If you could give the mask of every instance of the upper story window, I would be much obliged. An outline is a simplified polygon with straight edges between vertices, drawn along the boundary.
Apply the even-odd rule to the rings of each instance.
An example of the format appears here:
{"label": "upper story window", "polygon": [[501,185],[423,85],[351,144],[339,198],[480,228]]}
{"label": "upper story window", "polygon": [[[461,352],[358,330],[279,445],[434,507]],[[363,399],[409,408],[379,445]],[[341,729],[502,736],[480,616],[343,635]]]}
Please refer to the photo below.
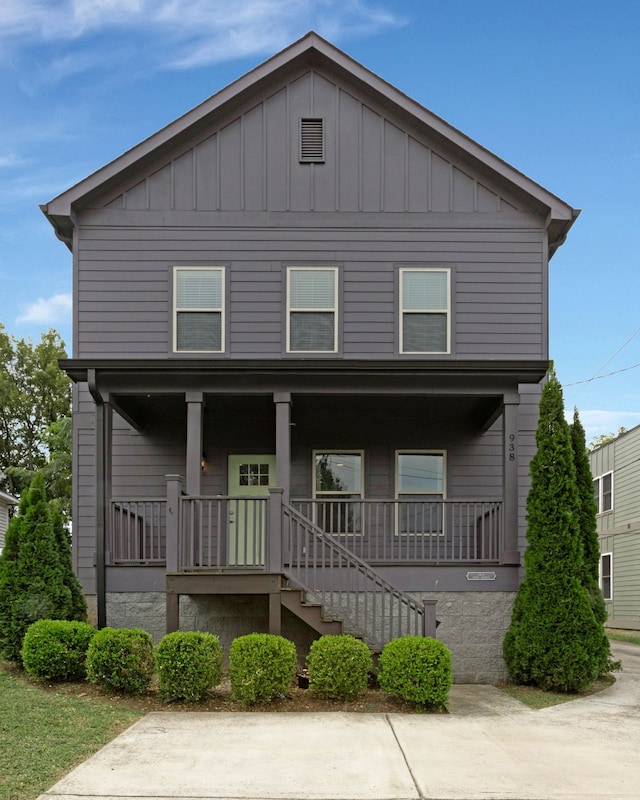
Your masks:
{"label": "upper story window", "polygon": [[336,353],[338,348],[337,325],[338,290],[337,267],[288,267],[287,272],[287,352],[294,353],[323,352]]}
{"label": "upper story window", "polygon": [[594,489],[594,497],[597,508],[597,513],[600,514],[613,510],[613,472],[608,472],[594,479],[593,483]]}
{"label": "upper story window", "polygon": [[224,267],[174,267],[174,340],[173,347],[175,352],[224,352]]}
{"label": "upper story window", "polygon": [[450,269],[416,268],[400,268],[400,353],[410,353],[433,354],[450,352]]}

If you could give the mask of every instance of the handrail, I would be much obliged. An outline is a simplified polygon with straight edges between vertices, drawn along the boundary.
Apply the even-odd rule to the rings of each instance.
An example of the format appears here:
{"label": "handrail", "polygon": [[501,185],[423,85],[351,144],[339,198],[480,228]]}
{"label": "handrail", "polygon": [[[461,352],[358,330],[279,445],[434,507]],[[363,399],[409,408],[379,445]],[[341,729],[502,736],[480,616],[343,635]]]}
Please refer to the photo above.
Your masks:
{"label": "handrail", "polygon": [[363,635],[366,642],[375,649],[381,649],[388,641],[407,634],[424,635],[424,607],[391,584],[379,573],[332,536],[325,533],[309,519],[289,505],[283,504],[283,529],[284,573],[291,583],[304,590],[313,601],[321,603],[327,612],[343,620],[347,629]]}

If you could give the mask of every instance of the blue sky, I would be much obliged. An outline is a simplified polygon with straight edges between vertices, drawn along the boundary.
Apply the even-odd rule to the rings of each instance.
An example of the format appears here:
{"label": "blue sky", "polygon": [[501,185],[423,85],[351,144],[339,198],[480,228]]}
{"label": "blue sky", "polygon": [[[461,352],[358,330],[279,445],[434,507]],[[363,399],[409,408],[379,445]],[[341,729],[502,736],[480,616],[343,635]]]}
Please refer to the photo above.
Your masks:
{"label": "blue sky", "polygon": [[0,297],[0,320],[11,335],[38,339],[42,331],[55,327],[71,349],[71,258],[37,207],[142,140],[312,28],[398,88],[575,207],[583,209],[565,244],[552,259],[550,273],[550,344],[569,412],[577,404],[588,438],[640,423],[640,3],[631,0],[244,0],[4,0],[0,6]]}

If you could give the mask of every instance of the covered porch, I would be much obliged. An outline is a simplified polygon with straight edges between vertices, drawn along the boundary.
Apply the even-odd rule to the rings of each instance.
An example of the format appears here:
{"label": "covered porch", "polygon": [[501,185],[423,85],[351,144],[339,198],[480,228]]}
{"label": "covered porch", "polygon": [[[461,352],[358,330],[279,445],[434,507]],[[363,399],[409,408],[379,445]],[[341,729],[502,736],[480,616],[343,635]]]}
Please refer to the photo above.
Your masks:
{"label": "covered porch", "polygon": [[[404,615],[408,593],[432,589],[485,588],[515,588],[519,561],[518,532],[518,384],[537,382],[547,365],[410,363],[222,363],[194,365],[193,361],[152,364],[67,362],[67,371],[78,380],[86,379],[96,407],[96,557],[99,613],[108,582],[121,588],[147,571],[167,592],[167,628],[177,627],[177,602],[180,594],[263,593],[270,595],[270,629],[276,630],[285,591],[303,589],[325,600],[343,592],[365,599],[365,615],[373,615],[369,592],[393,596],[403,609],[380,611],[383,617]],[[440,492],[422,495],[402,492],[397,477],[402,453],[442,453],[445,481]],[[363,476],[357,493],[320,492],[313,473],[318,454],[359,454]],[[245,485],[232,485],[231,458],[251,472]],[[141,492],[138,465],[151,475]],[[259,469],[268,464],[270,477],[263,482]],[[134,444],[125,452],[123,443],[127,435]]]}

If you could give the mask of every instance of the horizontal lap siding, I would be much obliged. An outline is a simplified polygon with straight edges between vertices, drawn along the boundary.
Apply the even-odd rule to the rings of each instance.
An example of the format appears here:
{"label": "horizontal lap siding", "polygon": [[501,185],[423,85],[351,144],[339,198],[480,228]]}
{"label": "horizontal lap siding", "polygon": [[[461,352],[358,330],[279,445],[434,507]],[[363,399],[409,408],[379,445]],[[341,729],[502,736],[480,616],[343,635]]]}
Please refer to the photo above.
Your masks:
{"label": "horizontal lap siding", "polygon": [[233,357],[279,357],[284,350],[284,275],[287,264],[338,265],[341,278],[341,316],[339,326],[344,357],[387,358],[398,352],[397,268],[403,264],[452,267],[453,323],[453,356],[460,358],[545,358],[543,299],[542,234],[529,230],[443,230],[300,229],[217,229],[179,228],[143,229],[83,227],[80,241],[77,316],[77,357],[165,357],[170,350],[171,298],[171,268],[175,265],[225,265],[229,287],[227,313],[227,353]]}

